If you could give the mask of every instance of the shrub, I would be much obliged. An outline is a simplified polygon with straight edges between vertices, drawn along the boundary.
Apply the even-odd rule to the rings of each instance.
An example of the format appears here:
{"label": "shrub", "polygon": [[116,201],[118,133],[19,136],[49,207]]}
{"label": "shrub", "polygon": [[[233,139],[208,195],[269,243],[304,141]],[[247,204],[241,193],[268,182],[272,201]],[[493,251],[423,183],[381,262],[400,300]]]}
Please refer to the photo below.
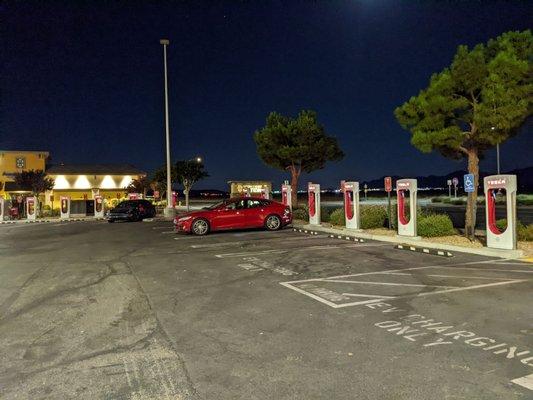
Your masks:
{"label": "shrub", "polygon": [[526,226],[519,222],[517,228],[517,239],[521,241],[533,241],[533,224],[530,224]]}
{"label": "shrub", "polygon": [[504,219],[500,219],[496,221],[496,226],[499,230],[503,232],[507,227],[507,221],[504,217]]}
{"label": "shrub", "polygon": [[428,214],[426,215],[422,214],[418,216],[417,223],[417,229],[418,235],[425,237],[430,237],[447,236],[452,235],[456,233],[455,229],[453,228],[453,224],[449,216],[445,214]]}
{"label": "shrub", "polygon": [[321,207],[321,222],[328,222],[330,221],[330,217],[331,209],[326,207]]}
{"label": "shrub", "polygon": [[533,205],[533,195],[519,194],[516,199],[518,205]]}
{"label": "shrub", "polygon": [[292,212],[293,216],[293,219],[304,220],[308,220],[308,212],[306,208],[302,207],[297,207],[299,208],[293,208]]}
{"label": "shrub", "polygon": [[454,199],[450,200],[450,204],[455,205],[464,205],[465,203],[464,199],[458,198],[456,199]]}
{"label": "shrub", "polygon": [[[517,240],[522,241],[533,241],[533,224],[525,225],[521,222],[517,220],[517,228],[516,226],[517,234]],[[507,223],[506,219],[500,219],[495,222],[497,227],[500,231],[504,231],[507,227]]]}
{"label": "shrub", "polygon": [[331,212],[329,222],[333,225],[341,226],[345,226],[345,215],[344,208],[337,208]]}
{"label": "shrub", "polygon": [[361,207],[360,215],[361,221],[361,229],[367,229],[380,228],[384,227],[387,217],[387,208],[383,206],[373,205]]}
{"label": "shrub", "polygon": [[443,198],[441,197],[434,197],[432,198],[431,199],[431,203],[439,203],[443,202]]}
{"label": "shrub", "polygon": [[442,199],[442,203],[447,204],[448,204],[452,201],[451,200],[449,197],[445,197]]}

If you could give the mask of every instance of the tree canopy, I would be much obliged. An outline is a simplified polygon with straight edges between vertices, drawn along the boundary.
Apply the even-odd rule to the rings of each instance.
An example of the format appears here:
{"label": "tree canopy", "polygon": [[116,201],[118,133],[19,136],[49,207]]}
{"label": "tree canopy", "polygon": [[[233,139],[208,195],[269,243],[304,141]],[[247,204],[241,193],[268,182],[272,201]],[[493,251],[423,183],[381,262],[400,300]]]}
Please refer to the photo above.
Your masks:
{"label": "tree canopy", "polygon": [[[435,150],[446,157],[458,159],[467,158],[469,172],[475,175],[475,186],[479,187],[479,159],[486,150],[506,140],[517,133],[527,118],[532,115],[533,105],[533,38],[531,30],[520,32],[508,32],[483,44],[479,44],[471,49],[463,45],[458,47],[457,52],[450,66],[432,76],[428,86],[395,110],[395,115],[400,125],[411,132],[411,143],[422,152],[428,153]],[[468,199],[466,214],[466,232],[468,236],[473,236],[475,224],[477,190]]]}
{"label": "tree canopy", "polygon": [[344,155],[335,137],[328,136],[323,125],[318,122],[316,111],[302,110],[295,119],[273,112],[268,115],[265,126],[255,132],[254,138],[259,156],[265,164],[278,169],[290,171],[293,201],[297,202],[296,194],[297,194],[298,179],[302,171],[307,173],[324,168],[327,161],[337,161],[342,159]]}
{"label": "tree canopy", "polygon": [[507,32],[485,44],[479,44],[470,50],[466,45],[459,46],[451,66],[432,76],[428,87],[395,110],[396,118],[403,127],[412,133],[411,143],[422,152],[438,151],[446,157],[457,158],[467,157],[470,151],[475,149],[479,158],[486,149],[504,141],[516,133],[527,117],[531,116],[533,104],[533,82],[532,77],[533,37],[530,30],[522,32]]}
{"label": "tree canopy", "polygon": [[145,177],[141,177],[138,179],[133,179],[130,183],[125,189],[127,193],[140,193],[144,195],[146,195],[147,190],[151,188],[151,185],[149,179]]}
{"label": "tree canopy", "polygon": [[204,168],[204,164],[196,160],[181,160],[176,162],[175,167],[175,174],[177,182],[185,187],[191,187],[192,185],[200,180],[209,176],[207,172]]}
{"label": "tree canopy", "polygon": [[31,170],[29,171],[23,171],[15,174],[14,179],[16,184],[21,187],[26,188],[30,188],[33,195],[38,195],[48,190],[52,190],[54,186],[54,180],[46,175],[45,171],[39,170]]}
{"label": "tree canopy", "polygon": [[292,166],[299,167],[302,171],[309,172],[324,168],[327,161],[336,161],[341,159],[345,156],[338,144],[337,139],[327,135],[323,126],[318,122],[316,111],[302,110],[296,118],[287,117],[275,112],[270,113],[266,120],[266,125],[255,133],[254,138],[260,158],[268,165],[278,169],[285,170]]}
{"label": "tree canopy", "polygon": [[174,165],[174,169],[176,177],[178,183],[182,185],[184,189],[183,191],[185,195],[187,210],[189,207],[189,193],[193,185],[200,180],[210,176],[204,168],[204,164],[198,160],[180,160]]}

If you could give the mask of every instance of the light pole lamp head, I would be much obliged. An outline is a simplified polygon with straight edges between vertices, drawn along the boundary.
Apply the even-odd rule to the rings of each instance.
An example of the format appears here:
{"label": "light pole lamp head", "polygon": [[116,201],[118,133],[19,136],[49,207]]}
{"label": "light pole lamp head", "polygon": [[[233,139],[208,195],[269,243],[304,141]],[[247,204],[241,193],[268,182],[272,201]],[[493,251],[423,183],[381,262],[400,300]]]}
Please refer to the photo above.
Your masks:
{"label": "light pole lamp head", "polygon": [[161,39],[160,41],[160,45],[161,44],[165,46],[169,45],[169,40],[167,39]]}

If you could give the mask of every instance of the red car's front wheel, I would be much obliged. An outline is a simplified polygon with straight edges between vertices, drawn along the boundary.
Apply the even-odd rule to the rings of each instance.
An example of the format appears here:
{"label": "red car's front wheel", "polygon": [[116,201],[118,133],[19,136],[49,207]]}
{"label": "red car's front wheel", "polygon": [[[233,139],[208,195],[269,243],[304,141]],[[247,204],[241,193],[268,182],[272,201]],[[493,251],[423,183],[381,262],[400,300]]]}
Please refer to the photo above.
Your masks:
{"label": "red car's front wheel", "polygon": [[209,224],[207,220],[202,218],[199,218],[193,222],[191,228],[191,232],[199,236],[207,234],[209,231]]}

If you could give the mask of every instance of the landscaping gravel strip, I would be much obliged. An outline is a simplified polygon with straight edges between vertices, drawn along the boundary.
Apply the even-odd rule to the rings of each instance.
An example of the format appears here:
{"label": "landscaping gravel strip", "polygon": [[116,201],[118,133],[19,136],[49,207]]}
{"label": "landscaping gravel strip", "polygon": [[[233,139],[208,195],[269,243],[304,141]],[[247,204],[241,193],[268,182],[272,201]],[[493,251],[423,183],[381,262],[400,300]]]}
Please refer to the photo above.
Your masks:
{"label": "landscaping gravel strip", "polygon": [[293,226],[298,229],[304,229],[333,234],[339,234],[372,240],[388,242],[396,244],[404,244],[418,246],[423,242],[425,247],[442,251],[459,252],[509,259],[515,259],[524,257],[524,251],[520,250],[509,250],[495,249],[484,247],[466,247],[462,245],[458,245],[436,242],[434,238],[420,239],[414,239],[407,237],[400,237],[396,235],[396,231],[387,231],[393,233],[381,234],[374,234],[367,231],[354,232],[344,228],[333,228],[320,225],[311,225],[294,221]]}

